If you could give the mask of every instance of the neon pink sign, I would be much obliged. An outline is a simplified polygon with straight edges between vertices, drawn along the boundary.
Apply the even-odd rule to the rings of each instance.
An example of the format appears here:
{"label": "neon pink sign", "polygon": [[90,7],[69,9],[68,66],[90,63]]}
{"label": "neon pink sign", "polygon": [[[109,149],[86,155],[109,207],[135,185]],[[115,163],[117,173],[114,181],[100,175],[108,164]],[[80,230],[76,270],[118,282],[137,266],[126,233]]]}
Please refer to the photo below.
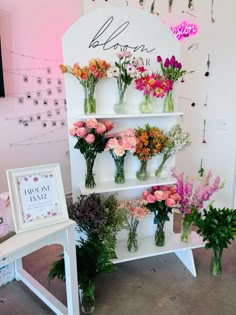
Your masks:
{"label": "neon pink sign", "polygon": [[171,29],[173,33],[176,37],[178,40],[182,40],[184,38],[195,35],[198,31],[198,26],[196,24],[192,24],[188,23],[185,21],[184,21],[178,25],[174,27],[171,27]]}

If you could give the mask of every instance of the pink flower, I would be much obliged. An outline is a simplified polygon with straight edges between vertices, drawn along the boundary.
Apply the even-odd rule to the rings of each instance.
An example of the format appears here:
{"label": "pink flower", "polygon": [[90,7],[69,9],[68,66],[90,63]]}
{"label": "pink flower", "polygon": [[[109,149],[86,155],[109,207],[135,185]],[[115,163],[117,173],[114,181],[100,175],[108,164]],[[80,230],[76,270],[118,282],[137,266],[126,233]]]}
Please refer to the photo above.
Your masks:
{"label": "pink flower", "polygon": [[74,122],[73,125],[74,126],[78,128],[83,127],[84,126],[84,122],[82,121],[77,121],[79,122]]}
{"label": "pink flower", "polygon": [[69,134],[72,136],[75,136],[76,134],[77,127],[73,127],[75,126],[71,127],[69,130]]}
{"label": "pink flower", "polygon": [[106,146],[107,150],[111,149],[115,149],[118,145],[118,140],[115,138],[110,138],[112,139],[108,139],[110,140],[108,141]]}
{"label": "pink flower", "polygon": [[151,193],[147,190],[145,190],[142,194],[145,199],[147,199],[147,196]]}
{"label": "pink flower", "polygon": [[163,192],[164,200],[167,200],[170,196],[171,192],[170,194],[170,191],[165,191]]}
{"label": "pink flower", "polygon": [[176,203],[174,199],[170,198],[166,199],[165,203],[167,207],[173,207]]}
{"label": "pink flower", "polygon": [[175,194],[177,191],[177,187],[174,185],[168,187],[170,192],[172,193],[170,194]]}
{"label": "pink flower", "polygon": [[79,138],[83,138],[87,135],[87,131],[86,128],[82,127],[79,127],[81,128],[78,128],[76,132],[77,136],[81,137]]}
{"label": "pink flower", "polygon": [[124,155],[125,153],[125,151],[123,147],[121,146],[119,146],[115,148],[114,151],[115,155],[120,157]]}
{"label": "pink flower", "polygon": [[159,190],[158,190],[154,192],[155,199],[158,201],[160,201],[165,200],[164,193],[163,191]]}
{"label": "pink flower", "polygon": [[103,124],[105,125],[107,131],[109,131],[113,129],[113,123],[111,121],[105,120],[104,122],[103,120]]}
{"label": "pink flower", "polygon": [[168,191],[168,187],[164,185],[162,186],[160,186],[160,190],[163,191]]}
{"label": "pink flower", "polygon": [[96,128],[96,127],[98,123],[98,121],[94,118],[89,118],[88,120],[87,118],[86,125],[87,127],[91,129],[92,128]]}
{"label": "pink flower", "polygon": [[152,190],[154,191],[159,190],[160,186],[152,186]]}
{"label": "pink flower", "polygon": [[156,201],[156,200],[155,196],[154,196],[150,194],[147,196],[147,199],[148,203],[155,203]]}
{"label": "pink flower", "polygon": [[95,136],[93,134],[89,134],[85,137],[85,141],[88,143],[93,143],[95,140]]}
{"label": "pink flower", "polygon": [[98,123],[96,127],[96,132],[99,134],[103,134],[106,130],[106,126],[102,123]]}
{"label": "pink flower", "polygon": [[176,194],[172,194],[171,197],[173,199],[177,202],[181,200],[181,198],[179,194],[177,192]]}

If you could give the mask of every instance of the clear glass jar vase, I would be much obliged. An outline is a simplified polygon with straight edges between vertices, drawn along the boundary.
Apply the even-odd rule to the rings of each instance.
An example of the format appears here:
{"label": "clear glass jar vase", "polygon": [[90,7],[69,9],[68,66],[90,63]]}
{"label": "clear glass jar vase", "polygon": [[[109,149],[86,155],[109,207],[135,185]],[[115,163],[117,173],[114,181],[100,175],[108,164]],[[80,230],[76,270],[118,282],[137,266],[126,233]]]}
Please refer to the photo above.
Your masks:
{"label": "clear glass jar vase", "polygon": [[136,173],[136,178],[142,181],[146,181],[150,176],[150,174],[147,169],[148,161],[146,160],[144,161],[140,161],[140,167],[139,169]]}
{"label": "clear glass jar vase", "polygon": [[190,240],[191,231],[192,227],[192,221],[188,219],[188,215],[186,215],[181,221],[181,241],[185,243],[188,243]]}
{"label": "clear glass jar vase", "polygon": [[95,87],[85,87],[84,90],[84,114],[95,114],[96,112],[96,101],[94,95],[94,93]]}
{"label": "clear glass jar vase", "polygon": [[117,103],[115,103],[113,109],[115,113],[120,114],[126,114],[127,112],[127,104],[125,98],[125,94],[126,90],[122,91],[119,91],[119,99]]}
{"label": "clear glass jar vase", "polygon": [[215,276],[221,275],[222,271],[222,250],[218,248],[214,248],[216,249],[213,249],[213,256],[211,257],[211,261],[210,270],[212,275]]}
{"label": "clear glass jar vase", "polygon": [[95,182],[93,171],[94,164],[96,157],[95,155],[95,157],[87,158],[85,158],[86,162],[86,168],[87,168],[85,176],[85,187],[87,188],[91,188],[95,187],[96,183]]}
{"label": "clear glass jar vase", "polygon": [[139,105],[139,111],[142,113],[151,113],[152,111],[152,103],[151,96],[149,95],[144,95],[144,98],[143,99]]}
{"label": "clear glass jar vase", "polygon": [[165,164],[168,159],[168,156],[165,154],[164,154],[161,162],[159,166],[156,170],[155,172],[155,176],[163,179],[167,177],[168,177],[168,173],[167,170],[164,169]]}
{"label": "clear glass jar vase", "polygon": [[138,237],[137,230],[135,229],[129,229],[127,243],[127,248],[129,252],[137,252],[138,250]]}
{"label": "clear glass jar vase", "polygon": [[165,236],[164,223],[159,222],[159,223],[156,224],[155,241],[155,245],[158,246],[164,246],[165,244]]}
{"label": "clear glass jar vase", "polygon": [[173,94],[173,90],[171,90],[167,92],[165,97],[164,99],[164,103],[163,112],[174,112],[174,103]]}
{"label": "clear glass jar vase", "polygon": [[79,290],[80,296],[80,300],[82,313],[87,314],[88,314],[92,313],[95,309],[95,298],[94,293],[95,289],[95,285],[92,285],[85,288]]}
{"label": "clear glass jar vase", "polygon": [[124,165],[125,159],[125,155],[124,155],[120,157],[113,157],[115,164],[115,177],[114,179],[116,184],[121,184],[125,183],[125,170]]}

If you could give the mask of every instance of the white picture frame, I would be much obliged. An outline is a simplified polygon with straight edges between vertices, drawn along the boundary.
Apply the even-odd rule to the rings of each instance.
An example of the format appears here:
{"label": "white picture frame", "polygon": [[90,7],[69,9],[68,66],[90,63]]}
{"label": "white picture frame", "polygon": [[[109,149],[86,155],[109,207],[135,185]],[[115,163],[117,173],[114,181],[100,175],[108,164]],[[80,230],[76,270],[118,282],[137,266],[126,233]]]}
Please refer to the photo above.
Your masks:
{"label": "white picture frame", "polygon": [[57,223],[66,221],[69,219],[60,169],[59,163],[53,164],[6,170],[9,189],[9,193],[15,231],[17,233],[23,232]]}

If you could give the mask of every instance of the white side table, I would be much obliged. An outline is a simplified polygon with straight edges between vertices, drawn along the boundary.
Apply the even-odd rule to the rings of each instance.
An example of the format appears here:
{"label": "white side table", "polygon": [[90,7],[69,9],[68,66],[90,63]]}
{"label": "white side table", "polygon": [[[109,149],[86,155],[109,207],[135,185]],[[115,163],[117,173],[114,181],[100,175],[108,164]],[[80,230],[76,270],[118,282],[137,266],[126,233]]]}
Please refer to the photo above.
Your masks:
{"label": "white side table", "polygon": [[[77,273],[77,269],[75,245],[74,229],[76,224],[73,220],[68,220],[68,221],[43,228],[41,228],[26,232],[17,234],[4,242],[0,244],[0,267],[8,264],[12,262],[15,262],[16,279],[22,281],[27,286],[50,308],[57,314],[63,315],[67,314],[69,315],[80,314],[79,307]],[[63,246],[64,251],[66,282],[67,307],[57,299],[33,277],[23,269],[22,262],[22,257],[31,253],[45,246],[54,244],[59,244]]]}

